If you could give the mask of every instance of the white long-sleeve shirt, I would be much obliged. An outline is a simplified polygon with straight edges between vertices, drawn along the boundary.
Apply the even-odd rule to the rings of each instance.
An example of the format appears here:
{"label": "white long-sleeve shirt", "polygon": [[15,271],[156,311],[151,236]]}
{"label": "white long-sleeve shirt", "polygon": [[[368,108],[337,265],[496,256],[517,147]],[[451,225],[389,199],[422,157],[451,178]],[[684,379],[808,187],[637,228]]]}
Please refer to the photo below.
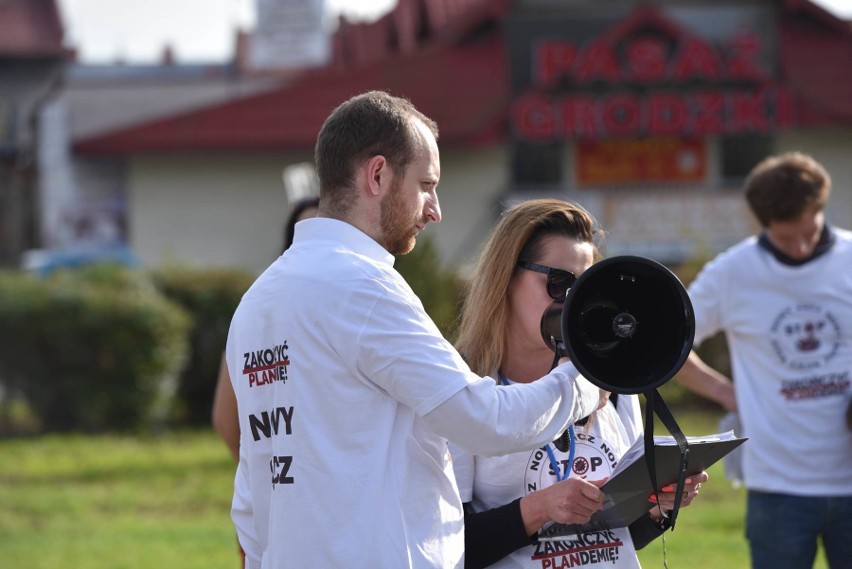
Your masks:
{"label": "white long-sleeve shirt", "polygon": [[560,366],[547,377],[528,386],[497,389],[494,380],[476,377],[437,329],[412,291],[393,267],[393,256],[353,226],[336,220],[317,218],[297,223],[294,245],[264,272],[245,295],[233,318],[226,354],[240,413],[241,447],[232,514],[249,567],[461,567],[463,563],[463,513],[447,446],[447,438],[476,454],[491,455],[536,447],[552,439],[571,422],[590,413],[597,405],[598,389],[582,379],[571,364]]}

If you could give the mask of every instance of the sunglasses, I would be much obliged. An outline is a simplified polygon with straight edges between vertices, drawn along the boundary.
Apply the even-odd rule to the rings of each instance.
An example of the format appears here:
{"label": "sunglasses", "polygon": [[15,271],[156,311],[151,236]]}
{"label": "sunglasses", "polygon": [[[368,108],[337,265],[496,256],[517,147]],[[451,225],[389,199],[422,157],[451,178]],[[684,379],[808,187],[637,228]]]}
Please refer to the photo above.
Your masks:
{"label": "sunglasses", "polygon": [[560,302],[564,301],[568,291],[575,282],[577,278],[574,274],[568,271],[528,262],[524,261],[518,261],[517,266],[530,271],[541,273],[547,275],[546,287],[549,296],[553,299]]}

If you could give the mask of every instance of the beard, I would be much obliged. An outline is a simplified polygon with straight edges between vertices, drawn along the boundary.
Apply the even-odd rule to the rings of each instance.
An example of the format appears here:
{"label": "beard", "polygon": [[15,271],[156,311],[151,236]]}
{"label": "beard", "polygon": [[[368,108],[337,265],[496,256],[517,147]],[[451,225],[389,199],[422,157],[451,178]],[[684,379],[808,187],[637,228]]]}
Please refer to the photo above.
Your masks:
{"label": "beard", "polygon": [[406,208],[401,195],[401,183],[394,179],[388,195],[381,201],[380,222],[385,248],[393,255],[404,255],[412,251],[416,242],[418,215],[409,213]]}

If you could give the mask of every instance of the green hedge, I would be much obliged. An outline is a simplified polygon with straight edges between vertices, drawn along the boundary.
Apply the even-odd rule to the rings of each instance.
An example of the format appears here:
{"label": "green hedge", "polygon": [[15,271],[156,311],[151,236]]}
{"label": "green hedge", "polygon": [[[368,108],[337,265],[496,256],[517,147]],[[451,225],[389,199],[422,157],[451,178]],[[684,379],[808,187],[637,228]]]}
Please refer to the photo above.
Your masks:
{"label": "green hedge", "polygon": [[[239,300],[256,277],[241,270],[170,267],[148,273],[111,265],[96,265],[81,269],[61,271],[44,280],[17,272],[0,273],[0,383],[8,398],[22,396],[42,431],[131,429],[149,424],[154,417],[167,419],[174,424],[201,426],[209,425],[216,380],[230,322]],[[451,339],[458,306],[459,281],[455,273],[440,266],[434,243],[423,239],[414,252],[397,260],[396,266],[422,300],[425,308],[445,335]]]}
{"label": "green hedge", "polygon": [[192,323],[189,333],[188,341],[190,346],[187,364],[179,377],[172,418],[178,423],[198,426],[210,424],[212,404],[218,372],[232,316],[242,296],[254,280],[255,276],[245,271],[222,269],[199,269],[183,267],[170,267],[152,273],[154,282],[162,294],[182,307],[191,315]]}
{"label": "green hedge", "polygon": [[15,272],[0,273],[0,379],[7,395],[22,395],[44,431],[80,430],[95,431],[142,428],[162,416],[177,372],[185,360],[189,319],[181,309],[161,296],[141,272],[116,266],[100,265],[72,271],[60,271],[45,280]]}

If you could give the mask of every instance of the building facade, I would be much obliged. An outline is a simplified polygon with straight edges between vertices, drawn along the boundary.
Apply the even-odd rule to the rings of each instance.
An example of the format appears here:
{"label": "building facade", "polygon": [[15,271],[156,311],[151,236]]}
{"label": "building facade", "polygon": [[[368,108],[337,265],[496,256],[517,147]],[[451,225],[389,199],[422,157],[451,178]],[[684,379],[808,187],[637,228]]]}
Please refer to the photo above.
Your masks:
{"label": "building facade", "polygon": [[442,175],[439,193],[445,220],[424,233],[435,240],[446,264],[468,267],[500,212],[515,200],[554,195],[580,202],[600,220],[607,233],[607,254],[641,254],[671,265],[708,257],[756,230],[739,191],[745,174],[764,156],[791,150],[807,151],[824,164],[834,179],[834,194],[827,213],[829,222],[852,228],[852,81],[843,71],[852,59],[851,26],[806,0],[608,2],[531,0],[401,0],[394,11],[371,24],[342,24],[333,38],[332,61],[325,67],[307,70],[249,93],[74,138],[75,160],[116,160],[124,165],[128,241],[146,266],[168,263],[240,267],[259,272],[280,252],[282,227],[289,208],[284,169],[312,161],[313,142],[325,117],[338,103],[364,90],[381,89],[406,97],[439,123]]}

